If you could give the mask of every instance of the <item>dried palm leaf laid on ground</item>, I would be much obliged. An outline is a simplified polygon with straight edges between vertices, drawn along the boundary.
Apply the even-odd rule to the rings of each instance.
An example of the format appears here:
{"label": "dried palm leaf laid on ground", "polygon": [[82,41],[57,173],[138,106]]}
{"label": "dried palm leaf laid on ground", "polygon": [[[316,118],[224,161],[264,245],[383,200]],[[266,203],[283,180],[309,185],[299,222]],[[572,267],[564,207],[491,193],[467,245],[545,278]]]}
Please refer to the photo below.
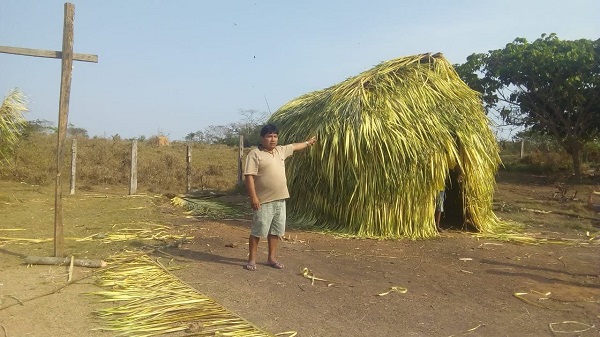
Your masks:
{"label": "dried palm leaf laid on ground", "polygon": [[481,232],[493,232],[499,221],[492,211],[492,204],[496,170],[500,162],[499,151],[479,95],[462,81],[450,63],[440,54],[422,54],[388,61],[331,87],[304,95],[287,103],[274,113],[269,120],[280,128],[280,143],[304,141],[308,136],[316,135],[319,141],[308,150],[294,155],[286,163],[290,195],[288,212],[300,223],[317,225],[326,229],[369,237],[396,237],[425,238],[437,235],[434,219],[435,195],[444,189],[450,172],[460,172],[461,178],[456,197],[461,220]]}
{"label": "dried palm leaf laid on ground", "polygon": [[[164,225],[145,222],[139,222],[128,224],[116,224],[108,231],[100,233],[96,233],[82,238],[72,237],[65,238],[66,240],[79,242],[92,241],[99,241],[103,243],[111,243],[125,241],[157,241],[169,243],[174,242],[181,242],[190,240],[194,237],[185,234],[181,235],[171,233],[172,228]],[[12,243],[15,244],[33,244],[44,243],[53,241],[53,238],[44,238],[38,239],[32,238],[10,237],[0,237],[0,244]],[[145,228],[131,228],[130,225],[142,226]],[[124,226],[129,226],[126,228],[116,228],[117,225]]]}
{"label": "dried palm leaf laid on ground", "polygon": [[118,336],[155,336],[178,332],[185,333],[179,336],[271,337],[275,335],[263,331],[249,322],[230,312],[217,303],[197,291],[170,273],[164,265],[139,252],[125,252],[114,256],[108,260],[109,268],[98,276],[98,285],[108,290],[92,293],[104,297],[104,302],[118,302],[117,306],[97,311],[97,315],[104,321],[101,330],[119,332]]}

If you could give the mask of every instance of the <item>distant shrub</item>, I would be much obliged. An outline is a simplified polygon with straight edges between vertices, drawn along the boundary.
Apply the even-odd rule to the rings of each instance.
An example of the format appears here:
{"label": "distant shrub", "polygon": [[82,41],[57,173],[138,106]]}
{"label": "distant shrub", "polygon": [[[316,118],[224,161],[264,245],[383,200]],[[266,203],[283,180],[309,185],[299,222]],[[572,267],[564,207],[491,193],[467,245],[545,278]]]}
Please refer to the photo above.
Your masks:
{"label": "distant shrub", "polygon": [[597,167],[600,162],[600,141],[595,140],[590,142],[586,143],[583,150],[583,161],[586,163],[595,163]]}
{"label": "distant shrub", "polygon": [[544,174],[553,173],[572,170],[572,159],[565,151],[555,152],[549,152],[537,150],[533,150],[529,155],[520,160],[524,164],[530,167],[533,172]]}
{"label": "distant shrub", "polygon": [[500,168],[509,171],[529,172],[539,174],[548,174],[572,170],[572,160],[571,156],[561,149],[553,148],[549,148],[545,146],[539,146],[529,150],[521,159],[520,156],[520,148],[513,145],[504,149],[503,151],[501,146],[501,155],[503,166]]}
{"label": "distant shrub", "polygon": [[45,185],[54,181],[56,164],[56,136],[42,133],[33,133],[19,141],[13,153],[9,163],[5,165],[0,165],[0,179],[20,182],[26,182],[38,185]]}
{"label": "distant shrub", "polygon": [[[130,157],[131,145],[125,141],[100,138],[95,139],[79,139],[77,143],[77,181],[98,185],[119,185],[129,181],[131,160]],[[69,163],[67,167],[70,167],[70,152],[68,152],[69,156]],[[72,144],[70,140],[67,144]]]}

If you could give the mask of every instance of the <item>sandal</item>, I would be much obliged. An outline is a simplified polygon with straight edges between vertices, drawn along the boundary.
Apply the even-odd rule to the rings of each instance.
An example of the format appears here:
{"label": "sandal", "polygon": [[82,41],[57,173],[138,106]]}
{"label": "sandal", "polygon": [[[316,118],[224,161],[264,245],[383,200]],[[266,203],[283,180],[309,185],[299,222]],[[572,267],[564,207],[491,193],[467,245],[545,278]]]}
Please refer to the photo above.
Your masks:
{"label": "sandal", "polygon": [[244,269],[251,271],[256,271],[257,269],[256,264],[252,263],[247,263],[244,267]]}
{"label": "sandal", "polygon": [[271,263],[267,263],[267,265],[273,268],[278,269],[283,269],[284,267],[284,265],[278,262],[273,262]]}

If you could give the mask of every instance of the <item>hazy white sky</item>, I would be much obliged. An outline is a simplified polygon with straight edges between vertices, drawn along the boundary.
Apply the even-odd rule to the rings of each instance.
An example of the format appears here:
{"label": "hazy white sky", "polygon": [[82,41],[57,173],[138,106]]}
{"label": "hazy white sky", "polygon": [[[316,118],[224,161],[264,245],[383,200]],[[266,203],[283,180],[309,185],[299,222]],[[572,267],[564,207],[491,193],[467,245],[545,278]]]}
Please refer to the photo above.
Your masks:
{"label": "hazy white sky", "polygon": [[[74,62],[70,106],[69,122],[88,131],[91,136],[111,136],[117,134],[125,138],[164,134],[175,140],[212,125],[223,125],[242,120],[241,110],[275,111],[287,102],[301,95],[333,85],[389,59],[427,52],[442,52],[451,63],[463,63],[468,55],[500,48],[520,36],[534,41],[544,33],[557,33],[560,39],[600,39],[600,0],[508,0],[498,1],[476,0],[387,1],[373,0],[233,1],[75,0],[74,52],[99,55],[99,63]],[[62,43],[64,1],[46,0],[0,0],[0,45],[60,51]],[[57,124],[61,60],[0,54],[0,92],[3,98],[12,88],[19,87],[31,100],[28,120],[45,119]]]}

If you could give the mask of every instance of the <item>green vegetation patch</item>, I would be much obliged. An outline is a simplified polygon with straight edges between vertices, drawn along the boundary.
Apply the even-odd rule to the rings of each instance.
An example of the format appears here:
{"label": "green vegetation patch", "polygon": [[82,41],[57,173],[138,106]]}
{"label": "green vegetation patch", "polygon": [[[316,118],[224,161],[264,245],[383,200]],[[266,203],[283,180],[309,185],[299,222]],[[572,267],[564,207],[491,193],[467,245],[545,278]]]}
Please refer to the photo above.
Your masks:
{"label": "green vegetation patch", "polygon": [[248,208],[238,204],[230,203],[219,200],[214,197],[175,197],[170,200],[173,205],[185,208],[189,214],[200,217],[214,218],[217,219],[240,218],[244,218],[251,214]]}

